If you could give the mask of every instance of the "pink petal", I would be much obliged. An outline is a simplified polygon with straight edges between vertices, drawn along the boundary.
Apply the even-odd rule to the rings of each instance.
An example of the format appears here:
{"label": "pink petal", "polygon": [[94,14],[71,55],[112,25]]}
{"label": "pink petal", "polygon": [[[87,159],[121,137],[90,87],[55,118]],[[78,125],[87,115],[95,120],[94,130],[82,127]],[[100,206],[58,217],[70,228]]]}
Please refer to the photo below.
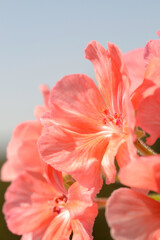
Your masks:
{"label": "pink petal", "polygon": [[5,215],[8,227],[12,232],[20,235],[34,231],[38,229],[38,228],[42,228],[54,218],[55,214],[52,209],[52,202],[55,196],[60,196],[62,193],[57,192],[50,184],[48,184],[41,174],[37,173],[26,173],[19,176],[10,186],[7,190],[5,197],[6,201],[3,208],[3,211]]}
{"label": "pink petal", "polygon": [[149,136],[151,137],[147,138],[147,144],[152,145],[160,136],[160,95],[160,88],[158,88],[154,93],[154,95],[149,96],[144,99],[141,103],[138,108],[137,115],[137,125],[139,126],[145,131],[151,135]]}
{"label": "pink petal", "polygon": [[85,188],[82,186],[77,182],[73,183],[75,184],[72,184],[68,191],[68,197],[67,208],[69,209],[71,216],[71,218],[75,218],[74,219],[84,214],[86,208],[93,205],[93,198],[95,197],[94,188],[92,189]]}
{"label": "pink petal", "polygon": [[81,74],[74,74],[72,75],[66,76],[60,80],[52,90],[50,100],[50,106],[52,118],[55,121],[59,124],[71,130],[82,133],[90,133],[98,131],[101,127],[103,122],[103,113],[106,108],[105,104],[101,95],[92,79],[91,79],[85,75]]}
{"label": "pink petal", "polygon": [[150,40],[146,45],[144,51],[144,57],[147,64],[154,58],[156,58],[160,59],[160,40]]}
{"label": "pink petal", "polygon": [[13,133],[13,135],[9,143],[7,150],[7,161],[3,166],[1,172],[1,177],[3,181],[10,181],[14,179],[21,173],[26,170],[32,170],[41,171],[41,160],[38,152],[37,145],[37,141],[41,133],[42,127],[40,123],[36,121],[30,121],[22,123],[16,127]]}
{"label": "pink petal", "polygon": [[158,192],[160,192],[160,157],[158,154],[157,156],[137,157],[137,160],[131,162],[126,166],[121,169],[120,168],[119,178],[122,184],[124,184],[131,187],[140,188],[148,190],[152,190]]}
{"label": "pink petal", "polygon": [[71,221],[71,225],[73,230],[73,236],[72,240],[89,240],[93,239],[92,235],[93,225],[96,217],[98,213],[97,207],[96,204],[93,204],[92,206],[85,209],[84,214],[77,219]]}
{"label": "pink petal", "polygon": [[80,134],[62,129],[62,128],[55,125],[55,126],[49,128],[49,134],[46,134],[40,138],[39,143],[38,142],[40,152],[42,155],[43,160],[47,163],[51,165],[56,169],[60,171],[65,172],[69,174],[78,181],[84,186],[89,188],[95,186],[93,187],[99,188],[102,183],[101,176],[101,172],[100,165],[103,154],[106,148],[108,143],[108,139],[105,134],[106,133],[101,132],[96,134]]}
{"label": "pink petal", "polygon": [[21,239],[22,240],[42,240],[43,238],[43,236],[48,226],[48,222],[45,226],[45,224],[38,229],[33,232],[26,234],[23,235]]}
{"label": "pink petal", "polygon": [[115,162],[115,157],[117,153],[117,151],[119,147],[122,143],[123,141],[122,136],[117,135],[113,135],[111,139],[110,140],[109,144],[105,153],[102,160],[102,166],[103,170],[106,175],[106,183],[109,184],[115,182],[116,171]]}
{"label": "pink petal", "polygon": [[148,65],[146,69],[143,83],[137,88],[132,97],[132,102],[134,106],[134,108],[136,111],[138,107],[142,100],[148,96],[152,95],[157,87],[160,87],[160,80],[159,82],[160,76],[160,60],[157,58],[153,58]]}
{"label": "pink petal", "polygon": [[85,50],[85,57],[90,60],[92,61],[95,71],[99,87],[102,94],[105,100],[107,106],[112,113],[118,112],[122,112],[122,99],[123,94],[127,89],[128,91],[129,84],[129,80],[127,75],[127,71],[124,65],[122,55],[119,49],[114,44],[108,43],[108,50],[106,51],[98,42],[92,41],[87,47]]}
{"label": "pink petal", "polygon": [[56,170],[52,167],[49,165],[44,163],[44,169],[45,175],[44,173],[46,180],[47,178],[47,182],[51,184],[55,190],[57,190],[59,192],[64,192],[62,193],[67,194],[67,192],[65,188],[63,183],[63,179],[62,172],[60,172]]}
{"label": "pink petal", "polygon": [[48,109],[48,105],[50,93],[50,91],[47,85],[41,85],[40,88],[40,90],[43,96],[44,104],[43,106],[38,105],[38,106],[35,107],[34,113],[35,117],[39,120],[43,113],[44,114]]}
{"label": "pink petal", "polygon": [[129,76],[131,81],[130,92],[131,95],[142,83],[144,79],[145,67],[144,56],[144,50],[143,48],[139,48],[132,51],[128,52],[124,54],[124,61],[126,65],[129,72]]}
{"label": "pink petal", "polygon": [[138,192],[125,188],[121,188],[121,189],[114,191],[107,203],[106,213],[106,217],[110,227],[111,227],[111,233],[112,237],[116,240],[153,240],[152,236],[154,231],[160,229],[160,221],[159,223],[160,215],[160,203]]}
{"label": "pink petal", "polygon": [[71,238],[69,238],[71,234],[72,230],[71,229],[70,220],[70,216],[68,211],[63,211],[63,212],[59,214],[53,219],[48,228],[43,237],[43,240],[68,240]]}

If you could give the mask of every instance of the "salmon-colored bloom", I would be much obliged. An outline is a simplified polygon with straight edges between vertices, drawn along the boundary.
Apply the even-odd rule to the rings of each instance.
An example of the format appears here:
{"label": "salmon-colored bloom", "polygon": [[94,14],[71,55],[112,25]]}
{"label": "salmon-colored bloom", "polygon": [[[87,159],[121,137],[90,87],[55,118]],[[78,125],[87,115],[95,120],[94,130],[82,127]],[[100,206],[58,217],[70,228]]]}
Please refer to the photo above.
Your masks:
{"label": "salmon-colored bloom", "polygon": [[131,80],[131,85],[129,91],[131,96],[132,96],[138,87],[143,83],[145,70],[144,50],[144,49],[145,48],[138,48],[124,54],[124,62],[126,65],[127,69],[129,73],[129,76]]}
{"label": "salmon-colored bloom", "polygon": [[35,115],[37,119],[37,121],[27,121],[20,124],[16,127],[14,131],[11,139],[8,145],[7,150],[7,160],[4,164],[1,170],[1,179],[4,181],[11,181],[16,178],[19,174],[26,170],[37,171],[41,171],[41,160],[37,147],[37,141],[41,134],[42,130],[42,126],[39,120],[40,116],[46,111],[47,111],[48,105],[48,100],[50,92],[50,91],[47,86],[43,85],[41,87],[41,91],[43,95],[44,101],[44,106],[37,106],[35,109]]}
{"label": "salmon-colored bloom", "polygon": [[37,172],[26,172],[18,176],[12,183],[8,189],[5,196],[5,203],[3,209],[9,230],[18,235],[23,235],[22,239],[29,240],[41,239],[42,240],[69,240],[72,232],[73,232],[73,240],[92,240],[92,229],[95,218],[97,214],[97,205],[92,201],[93,197],[93,190],[89,190],[81,186],[76,182],[69,187],[68,191],[64,188],[61,173],[56,171],[50,167],[49,168],[45,175]]}
{"label": "salmon-colored bloom", "polygon": [[[84,186],[89,187],[96,187],[98,190],[102,183],[101,176],[101,167],[106,175],[106,183],[114,182],[116,171],[114,160],[120,146],[128,141],[129,137],[133,132],[135,124],[134,119],[134,111],[131,103],[129,99],[129,86],[130,82],[126,68],[124,64],[121,52],[114,44],[108,43],[108,48],[107,52],[98,42],[92,41],[85,50],[86,58],[92,61],[95,70],[100,92],[93,81],[85,75],[80,74],[70,75],[63,78],[58,82],[51,92],[49,103],[50,112],[46,114],[42,117],[42,121],[48,132],[42,136],[39,141],[39,150],[45,162],[51,165],[58,170],[66,172],[71,175]],[[123,165],[124,161],[124,156],[122,161],[119,153],[119,165]]]}
{"label": "salmon-colored bloom", "polygon": [[137,158],[137,160],[131,162],[126,166],[120,170],[119,178],[122,183],[129,186],[135,188],[138,192],[134,190],[123,188],[117,190],[112,194],[107,203],[106,208],[106,217],[110,227],[111,227],[111,233],[114,239],[117,240],[158,240],[160,237],[160,202],[150,198],[150,197],[145,195],[146,191],[150,191],[151,190],[160,193],[160,155],[150,156]]}
{"label": "salmon-colored bloom", "polygon": [[[137,113],[137,125],[141,127],[143,130],[149,134],[150,134],[150,137],[147,138],[147,144],[152,145],[153,145],[156,140],[160,137],[160,88],[157,88],[153,94],[145,98],[139,105]],[[160,79],[160,74],[159,77]]]}
{"label": "salmon-colored bloom", "polygon": [[111,229],[111,234],[114,240],[160,240],[160,202],[150,198],[142,193],[129,189],[125,188],[121,188],[113,192],[113,193],[107,203],[106,216],[109,225]]}
{"label": "salmon-colored bloom", "polygon": [[[150,40],[146,45],[144,49],[144,58],[143,63],[145,63],[144,79],[141,85],[133,92],[132,97],[132,102],[134,106],[134,107],[137,111],[139,104],[143,99],[153,94],[156,88],[159,87],[160,87],[160,80],[159,82],[160,76],[160,40]],[[134,69],[134,65],[132,71],[137,72],[141,71],[140,72],[144,70],[141,65],[143,64],[139,64],[139,67],[137,64],[135,68]]]}
{"label": "salmon-colored bloom", "polygon": [[138,89],[136,99],[138,96],[139,100],[138,99],[139,103],[137,109],[137,119],[136,124],[149,134],[151,135],[148,139],[147,137],[147,143],[151,145],[156,141],[159,136],[160,138],[160,123],[159,125],[160,119],[159,115],[160,111],[160,103],[159,99],[160,89],[160,40],[152,40],[146,45],[145,50],[145,57],[147,64],[149,61],[149,64],[147,68],[147,74],[148,76],[143,83]]}

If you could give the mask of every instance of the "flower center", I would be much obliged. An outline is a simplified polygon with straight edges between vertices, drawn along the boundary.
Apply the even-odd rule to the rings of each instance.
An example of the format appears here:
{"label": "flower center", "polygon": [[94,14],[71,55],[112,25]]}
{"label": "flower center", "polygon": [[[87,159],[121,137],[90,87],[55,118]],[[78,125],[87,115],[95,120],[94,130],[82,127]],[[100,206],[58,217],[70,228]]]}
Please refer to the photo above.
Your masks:
{"label": "flower center", "polygon": [[106,109],[103,113],[104,116],[103,121],[104,124],[107,125],[113,124],[119,127],[122,125],[122,115],[121,113],[117,113],[117,112],[113,114],[112,114]]}
{"label": "flower center", "polygon": [[61,213],[61,211],[65,208],[67,200],[68,200],[66,196],[63,194],[63,195],[54,199],[54,203],[53,212],[56,212],[57,214]]}

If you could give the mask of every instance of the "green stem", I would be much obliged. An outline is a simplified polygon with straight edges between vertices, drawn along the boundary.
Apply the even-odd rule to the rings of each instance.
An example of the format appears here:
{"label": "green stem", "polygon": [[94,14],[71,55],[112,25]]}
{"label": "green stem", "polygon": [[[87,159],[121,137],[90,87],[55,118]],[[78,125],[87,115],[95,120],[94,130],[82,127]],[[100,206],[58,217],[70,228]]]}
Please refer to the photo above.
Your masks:
{"label": "green stem", "polygon": [[140,139],[136,139],[136,141],[134,143],[137,149],[140,154],[145,156],[152,155],[157,155],[157,153],[153,150],[141,140]]}
{"label": "green stem", "polygon": [[155,200],[158,201],[160,201],[160,195],[158,194],[149,194],[149,198],[150,197]]}
{"label": "green stem", "polygon": [[95,198],[94,201],[98,206],[98,209],[102,209],[106,207],[107,198]]}

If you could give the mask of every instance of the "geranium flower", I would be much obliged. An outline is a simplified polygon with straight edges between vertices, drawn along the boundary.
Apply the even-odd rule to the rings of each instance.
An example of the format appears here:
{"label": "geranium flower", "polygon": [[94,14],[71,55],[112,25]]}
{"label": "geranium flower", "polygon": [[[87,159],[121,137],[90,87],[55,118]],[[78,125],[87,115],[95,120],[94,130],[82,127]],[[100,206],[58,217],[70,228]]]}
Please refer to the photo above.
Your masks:
{"label": "geranium flower", "polygon": [[[124,165],[128,159],[121,154],[128,144],[130,136],[135,134],[133,132],[135,124],[134,119],[134,111],[131,103],[129,99],[129,86],[130,82],[126,68],[124,64],[121,52],[114,44],[108,43],[108,48],[107,52],[98,42],[92,41],[85,50],[86,58],[91,60],[94,66],[100,91],[98,89],[92,79],[85,75],[81,74],[75,74],[67,76],[61,79],[52,90],[50,95],[49,106],[50,111],[41,118],[42,122],[46,129],[47,133],[42,136],[39,141],[39,149],[43,159],[46,163],[51,165],[58,170],[70,174],[85,187],[94,187],[99,189],[102,183],[101,176],[101,168],[106,176],[106,183],[114,182],[116,171],[114,161],[116,154],[119,165]],[[120,152],[118,147],[123,146]]]}
{"label": "geranium flower", "polygon": [[[134,104],[134,109],[138,110],[138,107],[142,100],[147,97],[153,94],[157,87],[160,87],[160,40],[150,40],[146,45],[144,49],[143,60],[142,62],[139,62],[138,63],[137,65],[132,65],[132,71],[137,72],[137,71],[141,73],[141,75],[144,74],[144,79],[142,83],[136,90],[132,92],[132,97],[131,95],[133,106]],[[143,70],[142,63],[143,62],[145,64],[144,73],[142,72]],[[135,79],[137,83],[137,78],[135,78]],[[139,73],[140,78],[141,80],[141,77]],[[140,79],[139,83],[141,81]]]}
{"label": "geranium flower", "polygon": [[121,188],[113,192],[113,193],[107,203],[107,207],[106,216],[109,225],[111,229],[111,234],[114,240],[160,240],[160,202],[150,198],[142,193],[134,191],[135,190],[125,188]]}
{"label": "geranium flower", "polygon": [[[127,185],[133,187],[134,189],[121,188],[113,192],[113,193],[107,202],[106,209],[106,218],[111,229],[112,237],[116,240],[158,240],[160,237],[160,202],[153,199],[146,195],[146,190],[149,191],[151,190],[160,193],[160,155],[153,156],[141,157],[135,161],[130,162],[129,164],[120,170],[119,178],[122,183]],[[156,195],[154,195],[154,196],[156,200]],[[158,199],[160,197],[157,195]]]}
{"label": "geranium flower", "polygon": [[34,121],[27,121],[22,123],[17,126],[13,132],[13,134],[7,148],[7,160],[2,167],[1,172],[1,179],[4,181],[11,181],[16,178],[19,174],[26,170],[36,171],[40,171],[41,169],[41,160],[37,147],[37,141],[41,134],[42,130],[42,126],[39,120],[40,116],[48,109],[48,102],[50,91],[47,86],[43,85],[40,87],[44,100],[44,106],[36,106],[35,111],[35,117],[38,119]]}
{"label": "geranium flower", "polygon": [[[143,83],[139,88],[137,92],[138,96],[136,96],[139,102],[137,109],[137,111],[136,124],[149,134],[151,135],[148,139],[147,137],[147,142],[150,146],[151,145],[156,141],[159,136],[160,138],[160,126],[159,122],[160,118],[159,119],[160,105],[159,97],[160,91],[160,40],[153,40],[149,41],[145,48],[145,58],[147,63],[149,62],[148,68],[151,70],[146,72],[150,73],[148,75],[148,76]],[[152,116],[152,121],[150,117],[150,116]]]}
{"label": "geranium flower", "polygon": [[21,235],[23,240],[35,240],[39,239],[44,240],[69,240],[72,232],[73,232],[73,240],[92,240],[92,229],[95,218],[97,214],[97,207],[95,203],[93,203],[93,189],[89,190],[81,186],[76,182],[69,187],[68,191],[64,188],[61,173],[56,171],[50,167],[44,174],[36,172],[26,172],[18,176],[9,187],[5,195],[5,203],[3,209],[9,230],[16,234]]}

